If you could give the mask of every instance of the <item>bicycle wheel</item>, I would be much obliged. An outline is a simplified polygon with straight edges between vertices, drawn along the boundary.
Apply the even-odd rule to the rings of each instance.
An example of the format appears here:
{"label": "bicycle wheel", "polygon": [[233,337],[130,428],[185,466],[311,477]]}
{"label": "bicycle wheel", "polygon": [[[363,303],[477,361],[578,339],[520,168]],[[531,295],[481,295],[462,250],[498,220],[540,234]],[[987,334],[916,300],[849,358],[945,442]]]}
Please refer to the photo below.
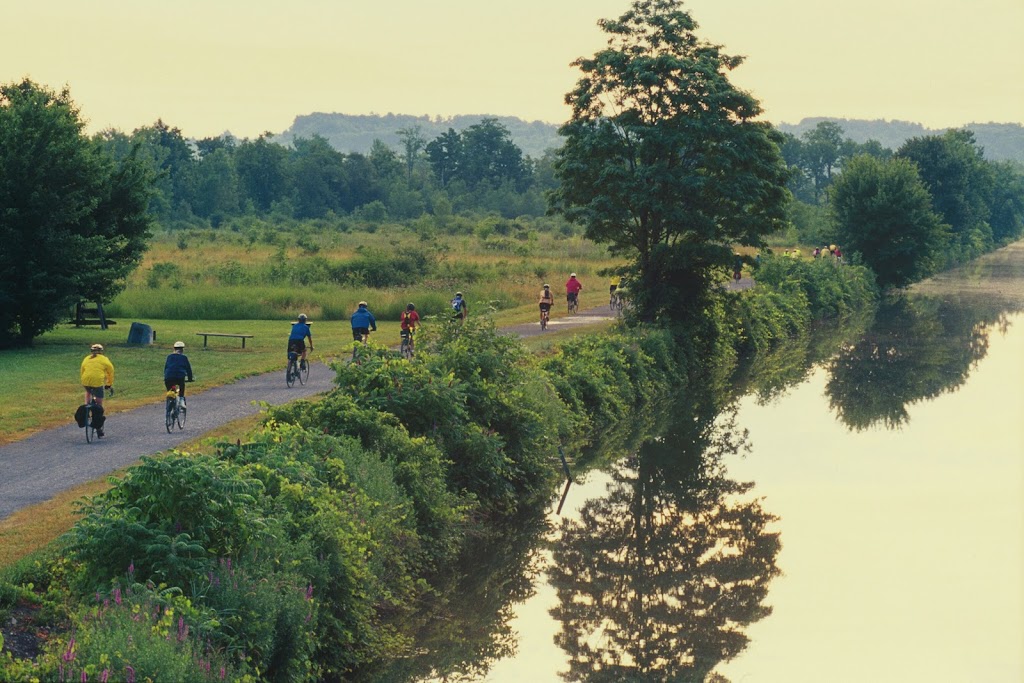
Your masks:
{"label": "bicycle wheel", "polygon": [[176,420],[175,409],[175,399],[168,398],[165,402],[165,426],[168,433],[171,433]]}
{"label": "bicycle wheel", "polygon": [[187,407],[183,404],[177,409],[176,414],[177,412],[176,420],[179,430],[183,428],[186,421]]}
{"label": "bicycle wheel", "polygon": [[540,317],[540,326],[542,330],[545,330],[547,325],[547,316],[543,312]]}
{"label": "bicycle wheel", "polygon": [[298,374],[296,366],[296,362],[294,359],[290,359],[287,366],[286,371],[286,383],[289,388],[294,385],[295,379]]}
{"label": "bicycle wheel", "polygon": [[95,430],[92,422],[93,414],[92,407],[87,405],[85,416],[85,434],[87,443],[91,443],[95,437]]}
{"label": "bicycle wheel", "polygon": [[300,385],[304,385],[308,379],[310,362],[308,361],[302,361],[298,366],[297,364],[296,372]]}

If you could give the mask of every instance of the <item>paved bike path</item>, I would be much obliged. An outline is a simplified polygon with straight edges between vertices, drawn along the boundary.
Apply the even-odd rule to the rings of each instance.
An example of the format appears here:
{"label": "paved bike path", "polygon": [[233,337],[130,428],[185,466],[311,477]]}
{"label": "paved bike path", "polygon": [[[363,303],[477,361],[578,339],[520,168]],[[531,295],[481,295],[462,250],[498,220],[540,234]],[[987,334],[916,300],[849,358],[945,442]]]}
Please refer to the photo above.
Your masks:
{"label": "paved bike path", "polygon": [[[188,414],[184,429],[167,433],[164,424],[164,402],[160,401],[133,410],[109,414],[105,430],[106,436],[90,444],[86,442],[84,432],[75,423],[39,432],[19,441],[0,447],[0,521],[23,507],[46,501],[63,491],[98,478],[134,463],[143,455],[151,455],[171,449],[231,421],[260,412],[259,402],[277,405],[329,391],[333,386],[334,373],[326,364],[313,363],[307,385],[286,387],[283,370],[262,374],[203,391],[191,390],[187,398]],[[615,316],[609,307],[605,305],[549,321],[549,331],[597,323]],[[502,328],[500,332],[525,337],[544,335],[536,322]]]}
{"label": "paved bike path", "polygon": [[328,391],[333,387],[334,372],[326,365],[313,363],[307,384],[287,388],[283,370],[247,378],[203,391],[190,391],[187,397],[188,413],[184,429],[166,433],[163,401],[108,416],[104,438],[87,444],[83,430],[74,423],[36,433],[22,440],[0,447],[0,521],[23,507],[48,500],[60,492],[130,465],[143,456],[168,450],[231,421],[258,413],[260,400],[275,406]]}

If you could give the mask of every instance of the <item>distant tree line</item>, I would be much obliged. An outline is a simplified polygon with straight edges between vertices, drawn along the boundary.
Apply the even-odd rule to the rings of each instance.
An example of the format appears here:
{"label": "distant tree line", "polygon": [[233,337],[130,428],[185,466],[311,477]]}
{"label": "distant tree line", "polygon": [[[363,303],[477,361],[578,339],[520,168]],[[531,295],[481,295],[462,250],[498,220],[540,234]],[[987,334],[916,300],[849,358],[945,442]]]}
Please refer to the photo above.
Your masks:
{"label": "distant tree line", "polygon": [[250,214],[274,214],[297,219],[313,219],[336,215],[359,214],[371,220],[402,220],[424,215],[478,210],[510,217],[545,213],[544,192],[554,186],[550,154],[535,160],[525,156],[512,140],[508,130],[497,119],[486,118],[460,132],[452,129],[429,141],[417,125],[397,131],[402,146],[398,151],[376,139],[368,154],[339,152],[321,135],[293,139],[289,146],[274,142],[269,132],[251,141],[225,136],[190,141],[179,129],[160,121],[127,134],[116,130],[102,131],[94,140],[117,160],[133,155],[149,164],[157,179],[149,213],[162,224],[206,222],[217,228],[227,218]]}
{"label": "distant tree line", "polygon": [[875,271],[882,286],[902,286],[942,269],[967,261],[1024,236],[1024,166],[1012,161],[988,161],[970,130],[949,130],[942,134],[910,138],[894,151],[873,140],[858,144],[843,136],[843,130],[836,122],[822,121],[799,137],[783,133],[782,154],[791,171],[788,186],[793,196],[788,215],[799,242],[810,245],[840,241],[846,253],[857,255]]}

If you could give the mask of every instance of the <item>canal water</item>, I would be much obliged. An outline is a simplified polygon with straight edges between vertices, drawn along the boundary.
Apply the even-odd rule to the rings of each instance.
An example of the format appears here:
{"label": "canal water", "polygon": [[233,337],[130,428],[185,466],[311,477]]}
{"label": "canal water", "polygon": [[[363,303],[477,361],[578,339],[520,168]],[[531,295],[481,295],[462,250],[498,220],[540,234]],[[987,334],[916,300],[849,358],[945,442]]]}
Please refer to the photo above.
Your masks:
{"label": "canal water", "polygon": [[865,681],[1024,681],[1024,242],[914,289],[907,297],[884,304],[873,321],[820,354],[807,345],[777,356],[774,369],[754,368],[732,398],[690,396],[656,432],[606,467],[580,474],[542,521],[494,552],[494,574],[468,576],[463,618],[453,605],[446,655],[428,656],[405,672],[404,680],[509,682],[606,681],[860,682]]}

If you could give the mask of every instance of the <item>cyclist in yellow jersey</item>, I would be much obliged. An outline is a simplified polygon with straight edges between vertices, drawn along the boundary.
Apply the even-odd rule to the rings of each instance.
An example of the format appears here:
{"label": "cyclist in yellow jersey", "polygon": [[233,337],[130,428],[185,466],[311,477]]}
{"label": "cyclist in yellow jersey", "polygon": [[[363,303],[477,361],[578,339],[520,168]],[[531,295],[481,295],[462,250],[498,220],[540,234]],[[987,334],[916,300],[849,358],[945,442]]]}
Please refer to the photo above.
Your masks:
{"label": "cyclist in yellow jersey", "polygon": [[[114,367],[110,360],[103,355],[104,347],[99,344],[92,344],[89,355],[83,360],[80,369],[80,380],[85,392],[85,403],[88,404],[94,398],[97,405],[102,407],[104,395],[104,389],[111,389],[114,381]],[[96,430],[98,436],[102,438],[104,435],[102,427],[98,426]]]}
{"label": "cyclist in yellow jersey", "polygon": [[114,367],[110,360],[103,354],[104,348],[99,344],[93,344],[89,354],[82,362],[80,370],[81,383],[85,391],[85,403],[89,402],[91,397],[95,396],[97,404],[101,405],[104,395],[104,387],[111,388],[114,380]]}
{"label": "cyclist in yellow jersey", "polygon": [[609,287],[610,295],[610,305],[614,304],[615,293],[621,283],[621,276],[617,275],[613,275],[610,279]]}

